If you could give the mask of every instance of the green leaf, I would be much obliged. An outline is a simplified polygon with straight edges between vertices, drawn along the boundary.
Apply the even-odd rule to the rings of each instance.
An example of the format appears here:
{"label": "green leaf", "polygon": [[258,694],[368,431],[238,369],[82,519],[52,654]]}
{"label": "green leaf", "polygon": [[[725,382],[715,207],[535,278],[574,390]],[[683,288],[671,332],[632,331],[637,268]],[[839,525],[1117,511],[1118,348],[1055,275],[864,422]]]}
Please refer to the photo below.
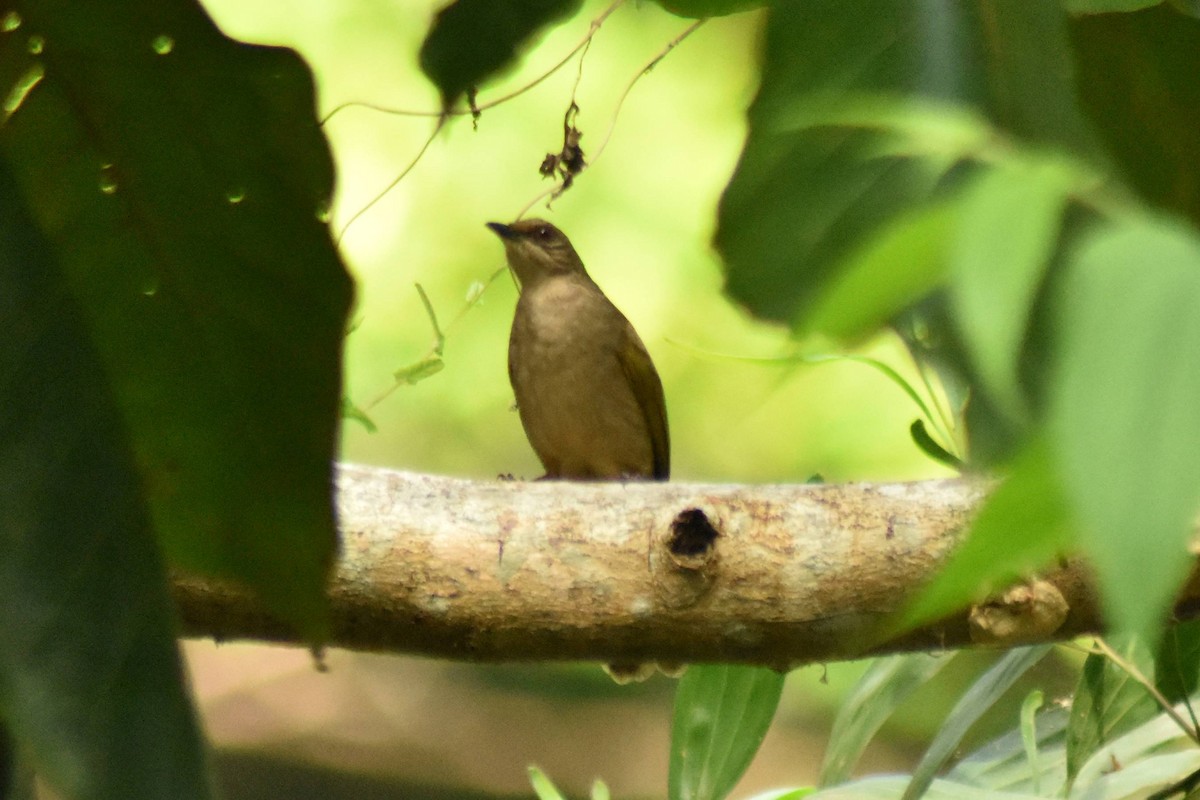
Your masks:
{"label": "green leaf", "polygon": [[393,372],[394,381],[398,385],[414,385],[442,371],[445,366],[444,360],[438,355],[430,354],[417,361]]}
{"label": "green leaf", "polygon": [[1046,160],[1024,162],[1013,159],[982,172],[963,193],[954,246],[950,248],[951,296],[960,331],[981,381],[999,409],[1012,420],[1019,421],[1027,417],[1027,406],[1018,379],[1022,342],[1033,311],[1033,301],[1056,247],[1061,219],[1076,175],[1067,166]]}
{"label": "green leaf", "polygon": [[438,13],[421,47],[419,61],[422,71],[440,90],[444,110],[449,110],[463,95],[515,63],[520,49],[524,47],[543,29],[573,16],[581,6],[581,0],[456,0]]}
{"label": "green leaf", "polygon": [[[761,86],[749,113],[750,132],[738,167],[721,201],[716,244],[726,262],[729,293],[759,316],[786,322],[805,319],[861,250],[894,220],[953,189],[952,167],[962,158],[984,148],[999,152],[995,138],[978,135],[990,128],[1002,136],[1054,144],[1091,157],[1097,150],[1087,125],[1078,113],[1062,9],[1056,3],[938,4],[937,9],[900,0],[826,0],[822,2],[787,2],[773,6],[767,22]],[[920,263],[917,276],[903,285],[911,291],[931,267]],[[942,132],[927,139],[912,134],[918,126]],[[950,109],[941,120],[929,108]],[[839,106],[847,115],[836,120]]]}
{"label": "green leaf", "polygon": [[1031,787],[1035,793],[1041,793],[1041,768],[1039,762],[1036,716],[1038,711],[1044,704],[1044,693],[1040,690],[1032,690],[1022,703],[1020,714],[1020,733],[1024,745],[1031,781]]}
{"label": "green leaf", "polygon": [[[1167,629],[1159,646],[1155,661],[1156,686],[1169,703],[1176,703],[1192,696],[1200,683],[1200,620],[1191,620],[1171,626]],[[1200,724],[1193,722],[1198,729]]]}
{"label": "green leaf", "polygon": [[[1095,653],[1087,657],[1072,701],[1070,721],[1067,734],[1067,773],[1069,782],[1074,782],[1082,765],[1104,745],[1113,741],[1117,736],[1154,716],[1157,706],[1146,690],[1106,656]],[[1122,654],[1146,673],[1151,674],[1152,664],[1144,647],[1129,643]]]}
{"label": "green leaf", "polygon": [[565,800],[564,796],[560,792],[550,779],[540,768],[535,765],[531,765],[527,768],[531,785],[539,800]]}
{"label": "green leaf", "polygon": [[[1028,709],[1036,704],[1038,689],[1028,695],[1022,706],[1020,723],[1017,729],[1009,731],[963,757],[949,772],[946,777],[982,789],[1012,792],[1029,792],[1044,797],[1053,796],[1065,783],[1065,734],[1069,712],[1058,703],[1029,716]],[[1036,767],[1031,762],[1031,749],[1036,755]]]}
{"label": "green leaf", "polygon": [[1164,713],[1157,715],[1126,732],[1097,750],[1080,768],[1068,797],[1079,800],[1090,798],[1127,798],[1131,800],[1154,797],[1182,799],[1180,791],[1152,796],[1152,791],[1162,789],[1168,785],[1183,780],[1200,769],[1200,751],[1175,722]]}
{"label": "green leaf", "polygon": [[294,52],[230,41],[191,0],[139,0],[135,3],[66,5],[55,0],[24,0],[17,5],[21,26],[0,36],[0,85],[8,86],[33,65],[45,72],[0,129],[0,157],[15,174],[19,200],[47,241],[49,267],[60,274],[95,346],[136,460],[153,526],[171,563],[187,571],[235,579],[255,589],[278,615],[316,640],[326,628],[324,582],[337,545],[330,492],[340,397],[341,341],[352,291],[318,210],[329,202],[333,174],[329,150],[314,117],[313,78]]}
{"label": "green leaf", "polygon": [[930,436],[923,419],[916,419],[910,426],[910,435],[913,441],[920,450],[935,461],[953,469],[962,470],[964,466],[962,461]]}
{"label": "green leaf", "polygon": [[1142,758],[1132,763],[1120,763],[1120,769],[1114,769],[1112,760],[1093,776],[1094,780],[1088,782],[1086,791],[1071,794],[1071,798],[1122,798],[1126,800],[1167,800],[1172,797],[1184,800],[1195,793],[1182,790],[1166,791],[1172,786],[1200,769],[1200,752],[1194,750],[1164,754]]}
{"label": "green leaf", "polygon": [[820,774],[819,785],[827,786],[845,782],[867,746],[885,722],[915,691],[934,677],[952,659],[923,653],[914,653],[875,659],[843,702],[834,721]]}
{"label": "green leaf", "polygon": [[349,397],[343,397],[341,405],[341,415],[344,420],[352,420],[359,423],[369,433],[373,433],[377,432],[378,428],[365,410],[355,405]]}
{"label": "green leaf", "polygon": [[[903,776],[879,776],[866,778],[842,785],[821,790],[808,796],[812,800],[896,800],[905,789],[910,779]],[[940,779],[932,782],[922,796],[923,800],[1044,800],[1038,795],[1023,793],[989,791],[972,785],[945,779]]]}
{"label": "green leaf", "polygon": [[1015,682],[1042,659],[1051,650],[1049,645],[1013,648],[1004,654],[960,699],[948,716],[916,768],[901,800],[914,800],[923,796],[937,773],[951,757],[966,734],[975,723]]}
{"label": "green leaf", "polygon": [[724,665],[692,665],[679,683],[676,694],[672,733],[668,790],[669,800],[719,800],[727,795],[741,777],[758,749],[775,714],[785,678],[783,674],[766,668]]}
{"label": "green leaf", "polygon": [[[1200,173],[1200,148],[1196,147],[1195,131],[1200,130],[1200,83],[1193,78],[1200,73],[1200,25],[1197,20],[1166,5],[1157,6],[1132,13],[1088,14],[1074,18],[1070,24],[1070,43],[1082,107],[1103,140],[1122,177],[1152,204],[1184,214],[1193,224],[1200,225],[1200,186],[1193,177]],[[1121,3],[1124,11],[1136,3]]]}
{"label": "green leaf", "polygon": [[1094,562],[1100,579],[1106,615],[1119,630],[1143,633],[1148,642],[1155,640],[1160,622],[1193,560],[1186,548],[1193,517],[1200,505],[1200,416],[1195,411],[1200,385],[1200,257],[1200,241],[1192,230],[1166,220],[1138,219],[1105,226],[1084,240],[1074,252],[1061,298],[1059,364],[1052,378],[1051,427],[1066,498],[1081,527],[1082,542]]}
{"label": "green leaf", "polygon": [[1063,0],[1063,5],[1069,13],[1078,15],[1117,12],[1131,12],[1163,4],[1164,0]]}
{"label": "green leaf", "polygon": [[817,332],[845,340],[859,340],[874,333],[888,321],[938,287],[946,276],[946,251],[954,229],[955,208],[947,203],[935,203],[898,216],[884,225],[878,233],[866,239],[863,246],[845,259],[837,276],[817,300],[811,313],[800,321],[803,333]]}
{"label": "green leaf", "polygon": [[920,593],[901,618],[898,629],[909,629],[941,618],[983,599],[993,592],[1034,572],[1068,549],[1072,541],[1066,507],[1044,444],[1034,441],[1013,466],[1007,479],[988,498],[980,510],[965,540],[931,584]]}
{"label": "green leaf", "polygon": [[183,684],[164,565],[152,532],[142,488],[104,361],[95,350],[82,310],[67,288],[53,245],[37,230],[6,161],[0,162],[0,353],[0,650],[0,717],[20,761],[26,761],[59,796],[71,798],[205,798],[211,796],[203,745]]}
{"label": "green leaf", "polygon": [[727,15],[762,7],[769,5],[770,0],[655,0],[659,5],[670,13],[689,18],[703,18]]}

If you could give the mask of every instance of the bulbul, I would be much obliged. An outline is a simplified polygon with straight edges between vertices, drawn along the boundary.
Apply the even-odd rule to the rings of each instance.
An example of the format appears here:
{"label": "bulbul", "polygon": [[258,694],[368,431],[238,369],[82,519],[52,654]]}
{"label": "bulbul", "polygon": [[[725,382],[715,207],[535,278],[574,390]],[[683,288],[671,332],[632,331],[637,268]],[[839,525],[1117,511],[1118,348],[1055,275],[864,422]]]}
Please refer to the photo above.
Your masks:
{"label": "bulbul", "polygon": [[508,362],[510,379],[525,432],[549,479],[603,480],[608,479],[668,479],[670,470],[669,437],[663,386],[647,350],[631,324],[594,283],[567,237],[553,225],[537,218],[505,224],[491,222],[486,225],[503,240],[509,265],[521,287],[510,336]]}

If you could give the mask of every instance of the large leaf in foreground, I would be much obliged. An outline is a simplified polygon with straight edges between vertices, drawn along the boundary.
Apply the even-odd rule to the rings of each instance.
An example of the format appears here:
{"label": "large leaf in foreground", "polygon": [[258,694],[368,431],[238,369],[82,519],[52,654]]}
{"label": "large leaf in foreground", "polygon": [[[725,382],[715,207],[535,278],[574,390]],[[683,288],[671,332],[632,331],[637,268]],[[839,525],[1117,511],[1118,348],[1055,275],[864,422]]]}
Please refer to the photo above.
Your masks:
{"label": "large leaf in foreground", "polygon": [[331,157],[314,118],[312,77],[297,56],[288,50],[239,44],[225,37],[193,1],[141,0],[119,4],[26,0],[17,4],[0,39],[0,83],[30,87],[24,96],[9,94],[9,115],[0,131],[0,155],[15,176],[18,197],[49,249],[46,260],[82,313],[82,335],[93,343],[135,454],[154,528],[170,560],[187,570],[235,578],[255,588],[279,614],[317,638],[325,625],[323,583],[336,548],[331,491],[340,383],[340,345],[351,288],[321,218],[333,185]]}
{"label": "large leaf in foreground", "polygon": [[1125,179],[1148,201],[1186,215],[1193,224],[1200,224],[1200,183],[1194,177],[1200,173],[1200,152],[1195,133],[1200,127],[1200,84],[1194,77],[1200,70],[1200,20],[1196,19],[1194,3],[1190,12],[1181,13],[1189,4],[1105,0],[1075,0],[1069,5],[1080,11],[1131,9],[1141,6],[1157,5],[1134,13],[1088,13],[1071,20],[1070,35],[1081,101]]}
{"label": "large leaf in foreground", "polygon": [[[977,4],[949,2],[918,4],[896,0],[815,0],[773,4],[766,29],[761,86],[749,113],[750,131],[736,172],[722,198],[716,243],[727,264],[729,292],[761,317],[804,324],[806,314],[840,276],[846,262],[894,219],[929,201],[954,183],[954,165],[967,154],[953,136],[941,148],[940,129],[925,137],[901,137],[885,121],[891,108],[907,106],[913,119],[954,122],[955,116],[978,116],[1005,137],[1065,147],[1078,156],[1091,159],[1098,150],[1078,110],[1067,52],[1065,18],[1056,3]],[[841,105],[858,107],[859,112],[840,122],[827,114],[797,113]],[[900,291],[911,292],[914,282],[894,281]],[[927,106],[949,111],[922,115]],[[912,269],[928,269],[915,258]]]}
{"label": "large leaf in foreground", "polygon": [[[78,307],[65,288],[49,245],[31,223],[6,164],[0,164],[0,351],[0,718],[4,743],[13,742],[16,760],[30,766],[64,798],[193,800],[210,794],[202,743],[184,689],[162,559],[152,533],[128,441],[101,362],[90,343]],[[1,789],[7,793],[12,775],[0,774]]]}
{"label": "large leaf in foreground", "polygon": [[1067,501],[1080,525],[1081,542],[1097,567],[1108,617],[1121,630],[1145,634],[1146,641],[1154,641],[1163,615],[1193,560],[1186,546],[1200,501],[1200,417],[1196,407],[1200,384],[1200,237],[1186,226],[1162,219],[1133,219],[1113,223],[1094,232],[1073,255],[1061,300],[1059,365],[1052,379],[1052,435]]}
{"label": "large leaf in foreground", "polygon": [[581,0],[455,0],[439,12],[422,45],[419,58],[421,69],[440,90],[443,108],[448,110],[466,93],[471,92],[480,84],[511,66],[517,59],[521,49],[544,28],[573,15],[581,4]]}

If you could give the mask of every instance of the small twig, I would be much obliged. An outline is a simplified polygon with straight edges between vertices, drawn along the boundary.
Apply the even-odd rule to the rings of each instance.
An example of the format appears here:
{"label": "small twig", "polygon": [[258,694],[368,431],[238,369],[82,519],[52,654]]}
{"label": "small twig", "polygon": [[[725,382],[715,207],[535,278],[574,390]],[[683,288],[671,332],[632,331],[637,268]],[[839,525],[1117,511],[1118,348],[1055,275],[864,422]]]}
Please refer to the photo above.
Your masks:
{"label": "small twig", "polygon": [[582,80],[584,63],[591,42],[580,54],[576,78],[572,88],[571,98],[563,117],[563,141],[559,153],[547,153],[538,171],[545,177],[553,177],[557,174],[562,180],[552,196],[552,200],[559,197],[573,185],[575,177],[585,169],[587,164],[580,143],[583,134],[575,123],[580,110],[577,100],[578,90]]}
{"label": "small twig", "polygon": [[623,4],[624,0],[616,0],[609,7],[590,23],[588,32],[578,44],[562,59],[547,71],[527,84],[503,96],[469,108],[440,111],[410,110],[391,108],[372,103],[359,101],[349,101],[339,104],[321,119],[320,125],[324,125],[335,115],[346,109],[354,107],[364,108],[393,115],[419,117],[435,117],[475,115],[479,112],[494,107],[510,100],[532,89],[548,78],[568,63],[580,50],[585,49],[606,19]]}
{"label": "small twig", "polygon": [[[445,335],[439,326],[436,315],[428,295],[420,283],[416,283],[415,287],[425,308],[433,329],[435,338],[432,348],[432,352],[439,356],[443,355],[445,340]],[[469,304],[474,300],[468,300]]]}
{"label": "small twig", "polygon": [[[609,127],[601,143],[585,167],[590,167],[598,160],[612,136],[623,104],[638,81],[652,70],[674,49],[706,22],[708,18],[703,18],[694,22],[673,39],[631,79],[620,96],[613,113]],[[556,192],[562,193],[558,186],[540,193],[521,209],[515,218],[520,219],[536,204],[549,197],[553,199]]]}
{"label": "small twig", "polygon": [[508,271],[507,265],[495,271],[484,283],[474,283],[468,293],[466,301],[459,311],[444,328],[440,327],[433,305],[423,287],[419,283],[415,285],[433,330],[434,340],[430,347],[422,357],[393,373],[393,383],[368,403],[365,410],[369,411],[388,397],[400,386],[414,384],[444,368],[443,356],[444,348],[447,337],[469,310],[479,303],[486,291],[501,273]]}
{"label": "small twig", "polygon": [[1136,665],[1120,656],[1103,638],[1097,637],[1095,641],[1096,649],[1108,658],[1135,681],[1143,687],[1185,734],[1200,746],[1200,733],[1183,718],[1150,680],[1138,669]]}
{"label": "small twig", "polygon": [[410,164],[385,188],[373,197],[370,201],[351,216],[336,237],[335,244],[340,246],[342,241],[351,225],[375,205],[403,180],[419,162],[448,119],[443,116],[437,124]]}
{"label": "small twig", "polygon": [[598,159],[606,147],[614,132],[618,117],[627,98],[638,81],[653,70],[666,56],[704,24],[708,21],[706,17],[694,22],[668,43],[661,52],[652,59],[632,78],[620,97],[614,111],[609,128],[592,158],[593,163]]}

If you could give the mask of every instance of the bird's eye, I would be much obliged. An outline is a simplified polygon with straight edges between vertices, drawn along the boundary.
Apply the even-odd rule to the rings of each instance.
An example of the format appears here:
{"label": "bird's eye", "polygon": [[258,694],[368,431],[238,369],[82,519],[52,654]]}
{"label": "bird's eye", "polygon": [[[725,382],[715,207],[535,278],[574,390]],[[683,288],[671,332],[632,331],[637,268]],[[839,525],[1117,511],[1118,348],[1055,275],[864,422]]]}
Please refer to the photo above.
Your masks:
{"label": "bird's eye", "polygon": [[550,237],[550,230],[548,226],[541,226],[535,232],[537,237],[542,240],[548,240]]}

